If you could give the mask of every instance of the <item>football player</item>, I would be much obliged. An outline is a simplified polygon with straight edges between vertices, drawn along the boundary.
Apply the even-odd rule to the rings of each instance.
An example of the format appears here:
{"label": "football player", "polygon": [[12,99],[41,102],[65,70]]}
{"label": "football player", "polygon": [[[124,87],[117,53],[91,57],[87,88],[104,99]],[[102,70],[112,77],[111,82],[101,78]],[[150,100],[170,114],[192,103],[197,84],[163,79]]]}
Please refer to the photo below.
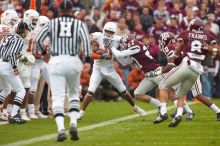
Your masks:
{"label": "football player", "polygon": [[[108,52],[101,55],[96,55],[94,50],[93,54],[93,58],[97,58],[94,60],[93,71],[90,80],[88,91],[83,101],[79,115],[78,119],[82,118],[86,109],[88,105],[92,100],[92,98],[101,81],[103,78],[109,81],[120,93],[123,98],[127,100],[132,107],[133,110],[142,116],[146,116],[146,112],[142,109],[135,105],[131,95],[130,94],[126,89],[126,88],[117,72],[115,71],[113,63],[113,58],[110,53],[111,52],[107,51]],[[115,34],[117,30],[117,25],[113,22],[109,22],[104,25],[103,32],[98,32],[92,33],[90,38],[92,41],[92,46],[93,50],[99,49],[103,49],[108,48],[112,45],[119,45],[120,37],[116,35]],[[97,44],[93,42],[98,42],[98,46]]]}
{"label": "football player", "polygon": [[[19,69],[20,74],[19,75],[26,90],[26,95],[22,106],[20,111],[21,117],[25,120],[31,120],[27,117],[25,108],[27,99],[29,97],[27,97],[29,90],[31,86],[30,78],[31,74],[31,64],[35,63],[35,58],[32,54],[33,42],[38,32],[37,32],[34,30],[37,26],[38,21],[39,17],[39,13],[36,10],[30,9],[26,11],[25,11],[23,19],[23,21],[27,23],[30,30],[27,36],[24,41],[24,44],[22,52],[23,55],[28,58],[28,61],[20,59],[18,67]],[[28,101],[28,110],[29,116],[31,119],[35,119],[38,118],[35,114],[35,108],[33,102],[33,98],[29,98]]]}
{"label": "football player", "polygon": [[[160,103],[157,99],[153,98],[148,95],[144,95],[148,92],[155,87],[160,84],[164,77],[166,72],[170,69],[166,68],[163,68],[163,70],[160,66],[154,59],[150,54],[147,48],[140,42],[136,40],[135,39],[135,34],[131,34],[122,38],[121,51],[120,51],[115,48],[111,48],[112,52],[116,57],[121,64],[125,65],[133,63],[133,62],[137,64],[144,72],[146,77],[141,81],[139,85],[134,92],[136,98],[144,102],[153,104],[159,108],[160,107]],[[192,112],[186,103],[185,108],[188,113],[192,113]],[[153,76],[155,77],[148,77],[150,76],[154,75]]]}
{"label": "football player", "polygon": [[211,41],[207,35],[203,32],[204,25],[201,19],[196,18],[191,21],[189,25],[189,29],[179,34],[175,48],[175,50],[171,57],[168,60],[168,66],[175,66],[174,62],[175,58],[178,58],[183,51],[183,59],[181,64],[169,71],[162,83],[160,83],[159,88],[160,88],[159,95],[159,99],[161,103],[160,113],[154,122],[156,124],[157,124],[165,120],[167,116],[167,109],[166,111],[167,100],[169,96],[167,90],[176,84],[181,83],[177,91],[176,95],[178,99],[177,108],[177,113],[174,118],[168,126],[171,127],[175,127],[181,122],[182,118],[183,109],[184,101],[183,96],[185,96],[189,91],[195,83],[199,75],[203,73],[203,67],[201,63],[205,58],[205,54],[214,54],[216,50],[207,48],[206,44],[210,44]]}
{"label": "football player", "polygon": [[[31,78],[30,76],[31,85],[30,90],[28,94],[28,99],[30,99],[29,103],[29,107],[31,107],[33,110],[29,112],[30,117],[34,117],[34,114],[35,112],[39,119],[40,118],[46,118],[48,117],[44,115],[36,109],[36,112],[33,107],[34,102],[33,104],[34,99],[34,95],[37,89],[38,83],[41,75],[44,80],[45,80],[47,84],[49,84],[49,80],[48,67],[47,63],[44,62],[42,56],[40,52],[36,47],[36,46],[35,42],[33,45],[32,52],[36,60],[34,64],[31,65]],[[46,24],[47,26],[50,20],[45,16],[40,16],[39,18],[37,27],[34,30],[36,33],[40,31]],[[47,50],[48,50],[50,43],[49,38],[45,40],[44,45],[46,49]],[[38,99],[37,102],[38,102],[37,105],[41,105],[40,104],[40,99]],[[40,98],[40,97],[41,96],[37,97]],[[39,106],[38,107],[35,108],[39,108]]]}
{"label": "football player", "polygon": [[[219,107],[216,106],[209,98],[205,97],[202,93],[202,86],[200,78],[200,76],[199,76],[192,88],[191,90],[194,97],[200,101],[208,107],[215,112],[216,112],[217,116],[217,119],[219,122],[220,118],[220,111]],[[169,32],[165,32],[161,34],[159,41],[161,51],[162,51],[167,58],[171,57],[174,52],[175,48],[175,37],[173,33]],[[183,58],[181,53],[179,57],[175,59],[175,64],[176,66],[180,65],[181,62]],[[212,41],[212,46],[215,42],[216,41]],[[174,87],[178,88],[179,84],[176,86]],[[176,100],[175,101],[176,103]]]}

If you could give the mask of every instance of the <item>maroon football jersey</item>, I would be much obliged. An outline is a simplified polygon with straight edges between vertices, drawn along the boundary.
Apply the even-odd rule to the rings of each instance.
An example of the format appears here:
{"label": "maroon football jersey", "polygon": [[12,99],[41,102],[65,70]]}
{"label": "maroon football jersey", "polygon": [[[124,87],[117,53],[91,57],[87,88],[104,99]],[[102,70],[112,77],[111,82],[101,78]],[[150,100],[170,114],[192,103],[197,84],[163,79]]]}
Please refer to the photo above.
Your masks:
{"label": "maroon football jersey", "polygon": [[127,42],[126,49],[131,49],[132,46],[138,46],[140,47],[140,51],[138,53],[131,55],[131,59],[145,72],[143,73],[146,73],[150,71],[152,71],[159,67],[159,65],[153,58],[150,54],[148,50],[144,45],[143,43],[135,40],[131,40],[128,44]]}
{"label": "maroon football jersey", "polygon": [[[171,55],[175,50],[175,43],[171,43],[169,44],[162,50],[167,57],[168,59],[170,55],[171,57]],[[179,57],[174,60],[175,65],[177,66],[181,64],[183,58],[182,53]]]}
{"label": "maroon football jersey", "polygon": [[198,33],[187,30],[179,34],[177,40],[182,40],[184,41],[183,48],[182,53],[183,51],[183,57],[188,56],[190,59],[198,61],[201,61],[205,59],[205,55],[207,52],[207,50],[204,50],[203,47],[205,43],[208,44],[210,44],[211,40],[206,33]]}

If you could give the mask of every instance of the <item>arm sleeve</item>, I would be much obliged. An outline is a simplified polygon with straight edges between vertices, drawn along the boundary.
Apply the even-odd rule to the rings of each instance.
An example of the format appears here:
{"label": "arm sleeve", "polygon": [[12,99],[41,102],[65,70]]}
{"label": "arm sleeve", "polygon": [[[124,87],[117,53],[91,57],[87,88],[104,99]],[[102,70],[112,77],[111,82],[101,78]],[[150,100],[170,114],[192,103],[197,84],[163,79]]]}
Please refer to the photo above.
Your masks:
{"label": "arm sleeve", "polygon": [[10,55],[11,53],[10,59],[11,57],[11,64],[13,68],[17,68],[17,60],[22,49],[23,43],[23,39],[21,38],[17,39],[16,38],[14,42],[13,45],[9,46],[12,48],[10,49],[9,47],[9,50],[11,50]]}
{"label": "arm sleeve", "polygon": [[83,23],[82,23],[80,31],[80,36],[83,46],[83,47],[85,54],[86,57],[89,57],[91,53],[90,45],[89,36],[88,30],[85,24]]}
{"label": "arm sleeve", "polygon": [[50,25],[45,25],[47,26],[44,26],[42,30],[41,30],[37,36],[35,41],[36,41],[37,48],[41,51],[42,55],[45,55],[46,54],[46,50],[44,48],[44,41],[49,34],[50,30]]}
{"label": "arm sleeve", "polygon": [[133,61],[130,57],[119,57],[117,58],[116,58],[119,63],[124,66],[131,64]]}
{"label": "arm sleeve", "polygon": [[115,48],[116,47],[111,48],[111,50],[113,54],[116,58],[121,57],[125,57],[138,53],[140,51],[140,47],[136,45],[134,46],[133,46],[129,48],[126,50],[120,51]]}

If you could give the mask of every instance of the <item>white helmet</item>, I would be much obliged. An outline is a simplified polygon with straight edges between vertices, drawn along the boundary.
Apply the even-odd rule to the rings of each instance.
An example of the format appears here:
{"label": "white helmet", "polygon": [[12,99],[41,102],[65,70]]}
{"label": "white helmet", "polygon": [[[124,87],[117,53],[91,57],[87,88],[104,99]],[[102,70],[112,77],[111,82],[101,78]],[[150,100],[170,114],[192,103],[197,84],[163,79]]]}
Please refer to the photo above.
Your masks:
{"label": "white helmet", "polygon": [[37,25],[38,20],[39,18],[39,14],[36,10],[30,9],[26,11],[25,11],[23,19],[25,23],[26,22],[27,23],[30,30],[33,30]]}
{"label": "white helmet", "polygon": [[112,38],[116,32],[117,31],[117,27],[116,23],[112,22],[108,22],[104,25],[103,30],[103,32],[104,36],[108,38]]}
{"label": "white helmet", "polygon": [[44,16],[40,16],[38,21],[38,25],[41,27],[43,27],[45,25],[49,24],[49,20],[50,21],[48,17]]}
{"label": "white helmet", "polygon": [[1,24],[3,24],[9,26],[11,28],[13,28],[16,23],[18,22],[19,18],[17,12],[14,10],[7,10],[3,12],[1,16]]}

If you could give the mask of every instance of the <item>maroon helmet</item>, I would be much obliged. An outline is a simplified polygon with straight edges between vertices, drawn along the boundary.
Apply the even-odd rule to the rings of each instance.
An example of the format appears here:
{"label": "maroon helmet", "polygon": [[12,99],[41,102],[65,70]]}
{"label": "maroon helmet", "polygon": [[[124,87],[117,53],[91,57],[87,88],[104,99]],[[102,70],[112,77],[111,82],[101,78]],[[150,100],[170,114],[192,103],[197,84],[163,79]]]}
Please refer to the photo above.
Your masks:
{"label": "maroon helmet", "polygon": [[191,31],[195,30],[196,31],[203,31],[204,29],[204,24],[202,20],[198,18],[195,18],[191,20],[189,24],[188,29]]}
{"label": "maroon helmet", "polygon": [[120,43],[121,50],[124,50],[125,48],[131,40],[135,40],[136,36],[136,35],[135,31],[134,33],[131,33],[127,35],[122,36],[121,41],[121,45]]}
{"label": "maroon helmet", "polygon": [[163,50],[170,42],[174,42],[175,38],[175,35],[171,32],[165,32],[161,34],[159,40],[159,45],[161,50]]}

